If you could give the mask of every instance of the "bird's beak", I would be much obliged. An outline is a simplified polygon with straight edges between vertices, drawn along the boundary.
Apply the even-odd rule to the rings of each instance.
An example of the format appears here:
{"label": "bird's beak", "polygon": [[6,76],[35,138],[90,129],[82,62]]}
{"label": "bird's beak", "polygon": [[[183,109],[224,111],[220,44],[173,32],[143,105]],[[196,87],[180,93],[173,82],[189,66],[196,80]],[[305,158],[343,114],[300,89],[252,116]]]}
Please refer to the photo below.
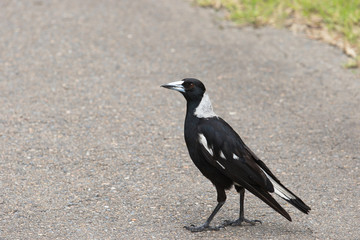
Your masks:
{"label": "bird's beak", "polygon": [[182,84],[183,84],[183,81],[175,81],[177,82],[173,82],[166,84],[160,86],[166,88],[168,88],[169,89],[178,91],[182,93],[185,93],[185,89]]}

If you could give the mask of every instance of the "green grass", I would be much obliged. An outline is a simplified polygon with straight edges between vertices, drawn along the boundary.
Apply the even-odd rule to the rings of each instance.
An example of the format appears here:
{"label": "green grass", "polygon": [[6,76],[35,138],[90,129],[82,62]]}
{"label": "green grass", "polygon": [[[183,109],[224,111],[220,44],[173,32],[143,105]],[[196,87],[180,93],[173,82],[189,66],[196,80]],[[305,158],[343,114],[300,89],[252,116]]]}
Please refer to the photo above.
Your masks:
{"label": "green grass", "polygon": [[356,65],[360,66],[360,0],[194,0],[201,6],[208,7],[223,8],[227,10],[229,14],[229,19],[241,25],[252,25],[256,27],[266,25],[273,25],[279,27],[287,27],[299,24],[306,28],[308,33],[311,37],[323,40],[339,47],[343,49],[345,53],[355,58]]}

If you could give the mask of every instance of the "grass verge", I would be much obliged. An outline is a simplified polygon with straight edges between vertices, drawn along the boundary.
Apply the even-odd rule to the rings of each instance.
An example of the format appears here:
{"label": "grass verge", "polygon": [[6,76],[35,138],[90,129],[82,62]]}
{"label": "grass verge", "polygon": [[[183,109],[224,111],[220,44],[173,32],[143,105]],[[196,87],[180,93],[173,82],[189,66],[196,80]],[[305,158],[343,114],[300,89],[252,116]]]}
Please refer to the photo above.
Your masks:
{"label": "grass verge", "polygon": [[212,7],[216,9],[225,9],[228,13],[228,18],[240,25],[250,25],[257,27],[268,25],[279,27],[286,27],[295,32],[304,32],[311,38],[321,40],[341,48],[346,54],[352,58],[345,66],[349,68],[360,67],[360,0],[195,0],[198,5],[205,7]]}

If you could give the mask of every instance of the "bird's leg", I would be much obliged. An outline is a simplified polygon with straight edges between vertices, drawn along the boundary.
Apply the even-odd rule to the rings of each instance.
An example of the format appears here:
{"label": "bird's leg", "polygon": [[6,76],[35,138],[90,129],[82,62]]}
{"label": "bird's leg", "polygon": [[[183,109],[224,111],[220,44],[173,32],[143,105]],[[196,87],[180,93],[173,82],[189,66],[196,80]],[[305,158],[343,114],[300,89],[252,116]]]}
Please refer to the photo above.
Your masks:
{"label": "bird's leg", "polygon": [[204,224],[199,226],[189,225],[191,226],[185,226],[184,228],[192,232],[211,231],[217,231],[224,227],[223,225],[212,227],[214,226],[210,226],[210,224],[213,219],[217,213],[224,204],[226,200],[226,194],[224,189],[216,187],[218,196],[217,198],[218,202],[217,206],[215,208]]}
{"label": "bird's leg", "polygon": [[219,230],[224,226],[216,226],[214,227],[210,226],[210,223],[216,214],[218,212],[225,202],[219,202],[212,213],[211,214],[204,224],[199,226],[189,225],[191,226],[185,226],[184,228],[192,232],[198,232],[210,230],[215,230],[215,231]]}
{"label": "bird's leg", "polygon": [[239,226],[243,224],[241,223],[247,223],[251,225],[255,225],[257,223],[263,224],[262,223],[260,220],[249,220],[244,217],[244,201],[245,189],[242,187],[235,186],[236,190],[240,193],[240,210],[239,217],[238,219],[233,221],[229,220],[226,220],[224,223],[225,226]]}

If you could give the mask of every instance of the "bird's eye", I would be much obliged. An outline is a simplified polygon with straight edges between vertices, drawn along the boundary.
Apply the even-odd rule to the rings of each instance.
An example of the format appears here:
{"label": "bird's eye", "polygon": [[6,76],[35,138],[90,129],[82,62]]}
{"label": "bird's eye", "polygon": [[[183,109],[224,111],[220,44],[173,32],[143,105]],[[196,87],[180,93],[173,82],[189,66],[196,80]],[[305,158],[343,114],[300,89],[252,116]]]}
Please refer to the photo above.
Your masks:
{"label": "bird's eye", "polygon": [[192,90],[190,89],[194,88],[194,83],[187,83],[185,86],[186,91],[187,90]]}

